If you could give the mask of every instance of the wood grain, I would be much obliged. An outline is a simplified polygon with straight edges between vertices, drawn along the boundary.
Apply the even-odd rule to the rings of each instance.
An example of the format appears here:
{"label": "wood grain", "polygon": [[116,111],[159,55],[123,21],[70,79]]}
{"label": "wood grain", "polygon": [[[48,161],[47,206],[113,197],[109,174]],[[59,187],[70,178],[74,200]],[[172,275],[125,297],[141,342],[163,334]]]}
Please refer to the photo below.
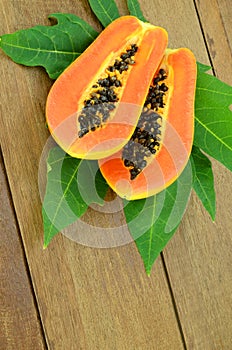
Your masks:
{"label": "wood grain", "polygon": [[37,311],[34,302],[29,279],[28,278],[23,252],[9,196],[2,158],[0,153],[0,201],[1,205],[0,218],[0,234],[1,238],[0,253],[1,260],[0,267],[0,273],[1,277],[0,284],[0,297],[1,295],[0,312],[1,317],[0,320],[0,349],[14,350],[16,349],[23,350],[37,349],[40,350],[45,349],[44,344],[44,339],[41,333],[40,323],[38,319]]}
{"label": "wood grain", "polygon": [[[196,196],[192,196],[184,221],[175,237],[164,251],[164,255],[185,338],[188,349],[211,350],[230,349],[232,342],[231,328],[232,316],[232,297],[231,293],[232,287],[231,265],[232,257],[232,229],[231,219],[232,215],[231,204],[232,197],[231,193],[232,183],[231,173],[215,161],[213,163],[215,179],[217,200],[217,214],[215,223],[212,223]],[[230,44],[231,40],[231,26],[227,26],[231,21],[231,17],[224,17],[227,8],[231,10],[230,1],[224,1],[218,7],[219,1],[196,1],[213,64],[218,77],[232,85],[232,65]],[[197,60],[207,64],[207,57],[203,48],[203,40],[200,36],[199,26],[197,25],[193,7],[188,6],[188,1],[182,1],[178,8],[166,1],[164,17],[170,13],[182,31],[182,36],[188,38],[190,46],[196,54]],[[161,15],[160,22],[166,19]],[[184,14],[181,9],[185,9]],[[230,29],[227,33],[226,28]]]}
{"label": "wood grain", "polygon": [[199,15],[211,58],[216,75],[221,79],[231,85],[232,67],[232,18],[231,1],[224,1],[221,3],[216,0],[197,0],[196,5]]}
{"label": "wood grain", "polygon": [[220,13],[221,18],[223,22],[225,35],[227,40],[230,47],[230,51],[232,52],[232,9],[231,2],[227,0],[219,0],[221,1],[217,1],[217,3]]}
{"label": "wood grain", "polygon": [[[38,195],[37,176],[40,155],[48,134],[44,127],[44,107],[47,93],[51,83],[41,68],[32,69],[15,65],[1,53],[1,73],[3,88],[0,137],[15,207],[20,226],[34,288],[37,298],[49,348],[54,349],[163,349],[179,350],[183,348],[179,331],[161,260],[157,261],[150,279],[145,276],[141,260],[133,244],[118,248],[101,250],[81,246],[68,240],[62,236],[56,237],[47,250],[42,252],[42,238],[41,203]],[[231,301],[232,280],[231,275],[231,174],[214,161],[215,178],[217,194],[217,219],[213,225],[194,194],[192,197],[183,224],[165,250],[164,256],[174,297],[188,349],[207,350],[230,349],[232,343],[230,325],[232,320]],[[207,64],[209,61],[193,1],[185,0],[163,1],[148,1],[140,1],[143,12],[150,22],[165,27],[169,33],[169,47],[187,46],[192,49],[199,61]],[[197,6],[214,67],[219,78],[231,83],[231,8],[229,0],[223,0],[219,2],[213,1],[197,1]],[[46,18],[49,13],[60,12],[68,12],[75,13],[88,20],[97,30],[101,28],[90,11],[87,1],[66,1],[61,7],[58,1],[35,1],[23,0],[11,1],[1,0],[3,19],[1,33],[10,32],[37,24],[48,24]],[[89,212],[89,219],[94,226],[99,220],[94,212]],[[126,13],[125,1],[118,2],[122,14]]]}
{"label": "wood grain", "polygon": [[[140,349],[184,349],[162,263],[159,258],[150,279],[146,276],[140,257],[133,244],[111,249],[95,249],[79,245],[60,235],[55,238],[47,250],[42,250],[43,232],[41,214],[41,205],[37,184],[38,169],[41,152],[48,136],[44,119],[44,108],[47,95],[51,82],[41,68],[28,68],[16,65],[1,53],[1,73],[3,88],[1,110],[1,123],[0,134],[2,148],[16,212],[32,279],[46,336],[47,345],[51,349]],[[1,0],[1,10],[3,14],[3,20],[1,24],[1,32],[12,31],[40,23],[47,24],[46,15],[60,11],[75,13],[99,28],[90,12],[86,1],[71,1],[67,1],[60,6],[58,1],[9,1]],[[91,225],[98,225],[98,216],[93,213],[91,220]]]}

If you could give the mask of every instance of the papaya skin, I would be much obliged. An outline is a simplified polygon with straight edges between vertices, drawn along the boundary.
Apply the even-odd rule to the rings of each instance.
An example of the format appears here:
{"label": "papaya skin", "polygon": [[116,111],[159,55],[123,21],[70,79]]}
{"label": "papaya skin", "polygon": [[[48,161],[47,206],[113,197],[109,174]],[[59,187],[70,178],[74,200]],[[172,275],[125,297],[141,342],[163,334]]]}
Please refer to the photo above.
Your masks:
{"label": "papaya skin", "polygon": [[[167,34],[165,30],[140,21],[134,16],[124,16],[111,23],[96,39],[60,76],[53,85],[49,93],[46,105],[46,121],[51,134],[57,143],[68,153],[73,157],[91,159],[98,159],[106,157],[120,150],[131,136],[139,118],[149,87],[150,83],[167,47]],[[108,67],[130,44],[137,44],[139,48],[135,58],[135,63],[129,69],[124,78],[118,101],[109,121],[102,126],[93,131],[88,132],[84,137],[79,137],[80,127],[78,121],[78,117],[91,88]],[[131,106],[125,116],[123,104]]]}
{"label": "papaya skin", "polygon": [[103,159],[99,160],[99,165],[103,176],[109,185],[119,196],[128,200],[133,200],[145,198],[156,194],[169,186],[178,178],[188,162],[192,147],[194,131],[194,104],[196,81],[196,61],[194,56],[191,51],[185,48],[181,48],[175,50],[167,49],[159,68],[163,68],[168,71],[166,83],[168,87],[168,92],[165,98],[165,106],[160,114],[162,115],[162,135],[161,146],[158,151],[147,160],[147,165],[135,179],[131,180],[129,170],[124,164],[122,157],[123,150],[122,149],[115,154]]}

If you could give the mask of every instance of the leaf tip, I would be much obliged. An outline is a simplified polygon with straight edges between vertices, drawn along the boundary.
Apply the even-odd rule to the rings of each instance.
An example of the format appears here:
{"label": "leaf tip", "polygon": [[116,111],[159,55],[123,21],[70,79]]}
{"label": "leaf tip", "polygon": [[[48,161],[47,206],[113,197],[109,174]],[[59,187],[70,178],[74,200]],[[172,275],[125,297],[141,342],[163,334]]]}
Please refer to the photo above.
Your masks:
{"label": "leaf tip", "polygon": [[43,248],[43,250],[47,249],[47,248],[51,241],[51,239],[49,239],[46,237],[44,237]]}
{"label": "leaf tip", "polygon": [[216,213],[214,212],[215,213],[211,213],[210,215],[213,223],[215,223],[215,221]]}
{"label": "leaf tip", "polygon": [[201,62],[197,62],[197,67],[199,72],[204,73],[205,73],[212,69],[212,67],[208,65],[200,63]]}

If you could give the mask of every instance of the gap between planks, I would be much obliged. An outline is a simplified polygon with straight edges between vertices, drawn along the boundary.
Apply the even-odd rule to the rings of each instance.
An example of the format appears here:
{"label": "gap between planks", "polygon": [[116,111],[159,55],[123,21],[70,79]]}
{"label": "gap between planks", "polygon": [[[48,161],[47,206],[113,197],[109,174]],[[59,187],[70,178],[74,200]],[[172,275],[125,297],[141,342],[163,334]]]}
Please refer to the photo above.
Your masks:
{"label": "gap between planks", "polygon": [[170,294],[172,303],[176,318],[182,341],[184,350],[187,350],[187,347],[185,339],[184,333],[181,322],[180,317],[178,312],[177,303],[176,303],[170,278],[169,277],[168,270],[166,265],[165,260],[163,253],[162,251],[160,254],[166,280]]}
{"label": "gap between planks", "polygon": [[196,0],[193,0],[193,2],[195,9],[197,17],[199,24],[199,25],[202,35],[206,49],[209,61],[212,68],[213,75],[216,76],[215,70],[214,68],[213,61],[210,54],[210,50],[207,42],[206,36],[204,32],[203,26],[198,9],[196,2]]}

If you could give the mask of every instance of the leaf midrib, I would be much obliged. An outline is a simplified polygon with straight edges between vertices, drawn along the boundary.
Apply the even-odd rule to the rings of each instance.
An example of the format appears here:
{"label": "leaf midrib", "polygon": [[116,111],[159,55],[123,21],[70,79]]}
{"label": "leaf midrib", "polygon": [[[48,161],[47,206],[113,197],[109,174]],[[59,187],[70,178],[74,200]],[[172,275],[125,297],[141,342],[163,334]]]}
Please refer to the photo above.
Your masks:
{"label": "leaf midrib", "polygon": [[[103,10],[102,13],[105,14],[106,18],[110,20],[112,23],[112,21],[114,18],[109,15],[106,11],[104,5],[103,7],[102,1],[98,1],[98,4],[101,8]],[[97,11],[100,12],[101,14],[101,11]],[[108,8],[109,9],[111,6]]]}
{"label": "leaf midrib", "polygon": [[53,223],[55,220],[57,216],[59,210],[61,206],[61,204],[65,197],[67,192],[69,189],[74,178],[74,177],[76,174],[78,170],[81,163],[81,161],[80,161],[75,170],[71,178],[70,177],[70,181],[67,184],[67,186],[60,200],[54,215],[52,221],[49,219],[49,220],[51,223],[49,231],[47,236],[49,239],[50,241],[51,230],[52,232],[52,227],[54,227]]}
{"label": "leaf midrib", "polygon": [[78,52],[62,51],[52,50],[54,51],[44,49],[36,48],[23,47],[23,46],[11,44],[5,43],[3,43],[5,47],[6,46],[17,48],[23,50],[40,52],[44,53],[61,54],[75,55],[79,55],[82,53]]}
{"label": "leaf midrib", "polygon": [[209,197],[204,189],[204,188],[201,184],[201,182],[198,177],[196,173],[196,180],[195,180],[199,185],[205,196],[206,199],[207,197],[207,202],[209,206],[211,215],[214,215],[214,209],[212,205],[211,206],[211,201]]}
{"label": "leaf midrib", "polygon": [[218,94],[220,95],[232,97],[232,94],[230,93],[223,92],[216,90],[211,90],[206,88],[198,87],[196,89],[197,91],[200,90],[212,93],[213,94]]}
{"label": "leaf midrib", "polygon": [[153,235],[153,226],[156,210],[156,196],[154,196],[153,210],[152,213],[152,223],[150,227],[149,234],[149,247],[148,264],[150,270],[151,262],[150,264],[151,252],[152,239]]}
{"label": "leaf midrib", "polygon": [[132,0],[131,5],[134,12],[135,13],[137,14],[137,12],[134,2]]}

